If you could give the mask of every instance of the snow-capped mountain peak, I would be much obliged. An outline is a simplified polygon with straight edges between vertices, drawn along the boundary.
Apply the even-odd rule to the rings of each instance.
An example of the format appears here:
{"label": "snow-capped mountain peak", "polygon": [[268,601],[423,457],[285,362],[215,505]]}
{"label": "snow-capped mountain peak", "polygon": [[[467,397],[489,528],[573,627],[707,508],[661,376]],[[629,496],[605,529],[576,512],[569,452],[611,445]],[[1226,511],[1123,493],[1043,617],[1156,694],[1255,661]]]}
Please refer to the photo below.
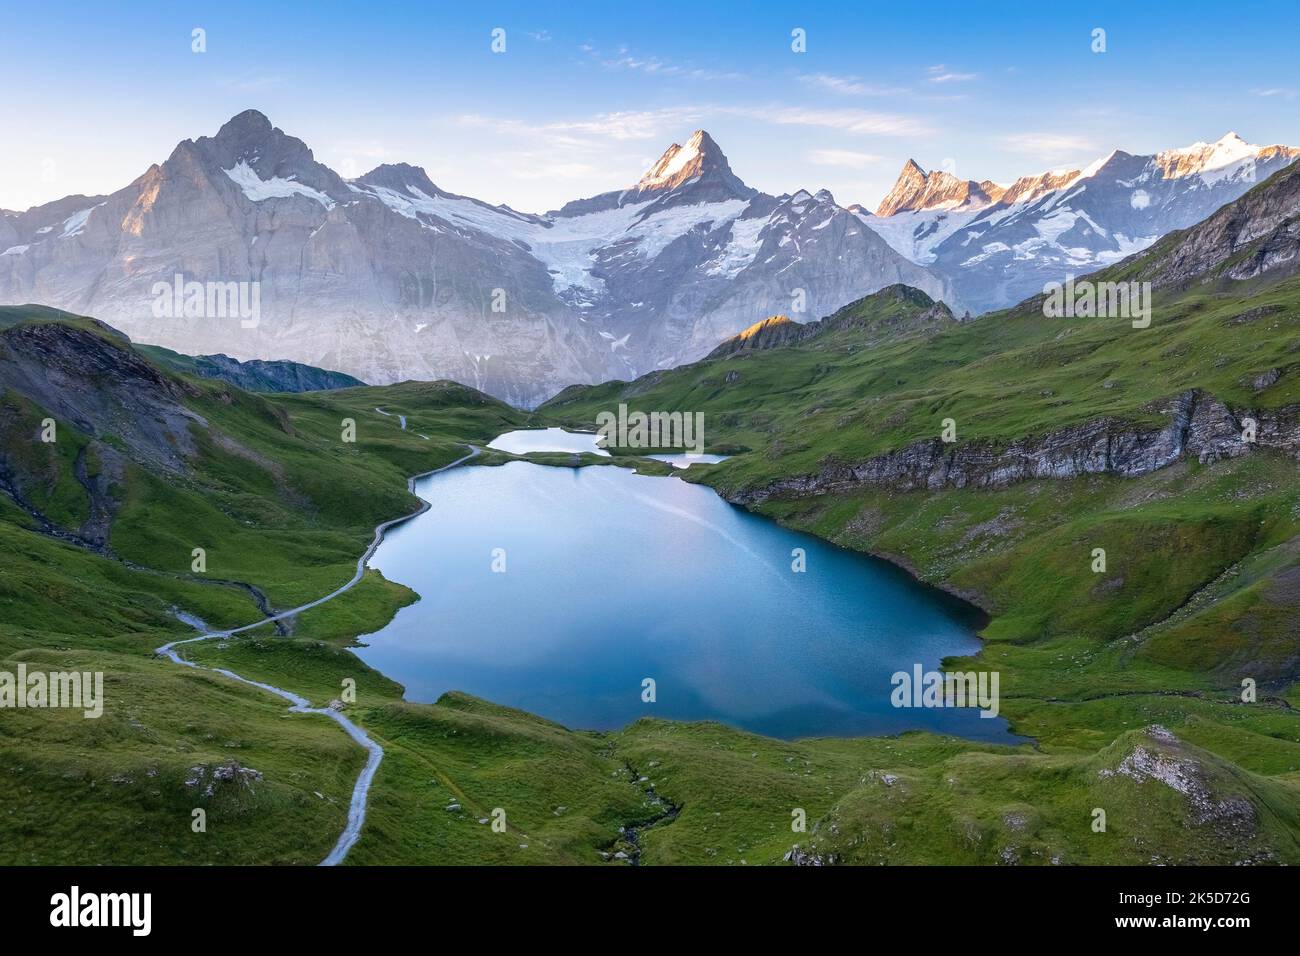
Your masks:
{"label": "snow-capped mountain peak", "polygon": [[1263,147],[1248,143],[1235,132],[1231,131],[1213,143],[1197,142],[1187,147],[1162,151],[1156,154],[1155,161],[1166,179],[1181,178],[1199,174],[1203,179],[1210,177],[1217,179],[1237,174],[1243,166],[1254,163],[1261,155],[1268,151],[1288,150],[1287,147]]}
{"label": "snow-capped mountain peak", "polygon": [[1097,159],[1083,168],[1078,174],[1077,179],[1088,179],[1093,177],[1116,161],[1130,156],[1119,149],[1114,149],[1104,156]]}
{"label": "snow-capped mountain peak", "polygon": [[682,202],[721,201],[729,198],[748,199],[757,192],[746,185],[732,172],[726,155],[705,130],[696,130],[683,146],[673,143],[622,201],[638,201],[664,194],[683,194],[689,189],[689,199],[684,198],[670,203],[676,205]]}
{"label": "snow-capped mountain peak", "polygon": [[700,177],[707,171],[718,169],[731,173],[727,159],[711,136],[705,130],[696,130],[683,146],[674,142],[642,178],[637,185],[637,190],[670,190]]}
{"label": "snow-capped mountain peak", "polygon": [[992,184],[962,182],[943,172],[926,173],[910,160],[875,217],[859,215],[863,223],[880,234],[895,250],[915,262],[935,268],[953,280],[959,296],[983,311],[1016,303],[1066,273],[1083,274],[1140,251],[1171,230],[1189,227],[1299,157],[1300,149],[1284,146],[1259,147],[1230,132],[1216,141],[1141,156],[1116,149],[1082,169],[1023,177],[1004,190]]}
{"label": "snow-capped mountain peak", "polygon": [[1020,177],[1004,190],[998,198],[999,203],[1008,205],[1035,200],[1045,194],[1072,184],[1083,177],[1082,170],[1049,171],[1039,174]]}

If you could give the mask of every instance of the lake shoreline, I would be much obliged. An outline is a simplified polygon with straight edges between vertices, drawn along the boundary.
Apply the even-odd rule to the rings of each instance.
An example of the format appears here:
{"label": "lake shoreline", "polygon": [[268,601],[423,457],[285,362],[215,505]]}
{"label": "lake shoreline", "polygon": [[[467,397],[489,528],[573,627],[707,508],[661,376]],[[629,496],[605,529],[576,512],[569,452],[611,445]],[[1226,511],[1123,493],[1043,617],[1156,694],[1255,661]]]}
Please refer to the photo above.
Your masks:
{"label": "lake shoreline", "polygon": [[[676,701],[677,710],[657,719],[683,723],[714,722],[741,732],[784,741],[826,738],[886,737],[917,730],[940,736],[953,736],[998,747],[1030,742],[1013,733],[1003,720],[999,720],[1000,730],[990,737],[981,724],[959,726],[962,719],[948,714],[907,714],[905,727],[898,714],[881,704],[889,692],[862,694],[861,688],[888,687],[888,675],[918,654],[927,667],[944,667],[947,661],[977,658],[987,646],[980,634],[990,618],[987,610],[946,588],[918,578],[911,569],[882,555],[845,546],[771,516],[730,502],[710,485],[708,499],[717,502],[713,510],[697,511],[678,496],[661,501],[690,509],[704,525],[715,521],[730,534],[740,534],[746,518],[790,536],[806,537],[810,548],[817,547],[842,556],[848,563],[821,564],[833,574],[851,574],[839,586],[821,587],[810,593],[810,600],[832,602],[825,607],[841,623],[827,631],[809,632],[808,653],[816,656],[831,653],[838,659],[838,646],[846,641],[852,656],[842,659],[852,667],[866,668],[855,678],[844,675],[829,677],[824,664],[811,665],[806,678],[832,695],[804,715],[799,710],[811,702],[798,694],[783,703],[778,696],[767,710],[751,710],[747,703],[731,705],[720,702],[748,680],[786,680],[760,662],[772,649],[772,631],[753,645],[753,656],[744,655],[756,677],[737,677],[715,687],[708,683],[696,684],[690,675],[709,665],[707,656],[702,666],[688,657],[679,676],[688,681],[689,695]],[[393,562],[406,562],[412,573],[404,575],[402,565],[373,563],[369,567],[420,595],[417,601],[396,610],[391,618],[371,631],[358,633],[349,644],[366,664],[403,686],[405,701],[435,705],[445,694],[457,691],[542,716],[565,727],[600,733],[618,733],[640,718],[617,712],[627,705],[610,704],[612,691],[606,666],[593,661],[588,674],[572,678],[581,682],[593,673],[595,681],[588,693],[580,683],[578,694],[592,697],[590,704],[574,705],[574,691],[562,691],[567,679],[548,674],[549,665],[543,656],[536,661],[541,668],[534,683],[512,681],[504,684],[491,661],[478,670],[457,658],[454,644],[424,644],[416,639],[420,628],[430,625],[418,615],[432,615],[443,621],[450,608],[454,618],[446,626],[455,628],[456,607],[443,606],[451,599],[440,585],[431,592],[434,581],[448,581],[453,588],[466,586],[458,571],[448,579],[446,569],[420,568],[419,544],[412,540],[387,557]],[[578,471],[588,465],[617,464],[630,473],[650,477],[684,477],[685,470],[669,468],[659,460],[621,456],[599,457],[541,448],[522,454],[496,449],[465,464],[496,468],[513,463],[549,465],[552,469]],[[455,498],[454,505],[425,489],[416,490],[457,514],[475,500],[473,490],[461,479],[459,488],[448,490]],[[451,539],[442,539],[440,546],[456,540],[461,550],[480,546],[453,519]],[[771,565],[771,552],[762,550],[773,542],[761,539],[756,543],[742,534],[739,540],[752,543],[755,552],[766,554],[764,575],[781,569]],[[865,616],[853,613],[854,602],[883,600],[882,611]],[[968,645],[943,648],[945,628],[954,626]],[[486,493],[506,495],[503,500],[518,510],[513,487],[517,479]],[[717,504],[745,517],[739,526],[718,520]],[[724,696],[702,708],[689,704],[694,695],[705,694],[708,699],[720,693]],[[859,587],[843,588],[858,574],[866,574]],[[870,571],[855,571],[853,562],[867,561]],[[428,599],[434,601],[413,614],[402,615]],[[911,615],[923,607],[923,615],[913,627]],[[568,634],[556,640],[556,648],[564,648]],[[918,610],[908,612],[909,602],[919,600]],[[857,631],[853,619],[859,620],[866,631]],[[742,556],[740,560],[750,567],[760,567]],[[500,527],[496,529],[502,543],[507,543]],[[787,549],[797,541],[787,541],[780,546]],[[548,696],[559,704],[547,707]],[[862,643],[859,634],[873,635]],[[418,534],[429,535],[431,529],[423,528]],[[714,547],[729,548],[715,539]],[[688,480],[685,485],[708,483]],[[713,627],[708,633],[725,634]],[[643,610],[639,620],[647,620]],[[781,621],[784,610],[774,620]],[[742,640],[737,636],[722,640]]]}

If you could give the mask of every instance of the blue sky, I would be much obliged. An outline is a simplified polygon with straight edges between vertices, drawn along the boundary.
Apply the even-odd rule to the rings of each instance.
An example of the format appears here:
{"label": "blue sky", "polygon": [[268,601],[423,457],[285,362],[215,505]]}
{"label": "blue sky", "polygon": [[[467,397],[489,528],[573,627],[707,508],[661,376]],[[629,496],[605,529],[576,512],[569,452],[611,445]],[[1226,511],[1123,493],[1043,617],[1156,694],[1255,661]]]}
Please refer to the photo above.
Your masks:
{"label": "blue sky", "polygon": [[[700,127],[710,131],[744,181],[772,193],[829,187],[839,202],[876,206],[907,158],[969,178],[1002,181],[1046,169],[1085,164],[1115,147],[1141,153],[1216,138],[1232,128],[1250,142],[1300,144],[1300,81],[1294,66],[1300,4],[1288,3],[896,3],[797,4],[696,2],[511,4],[241,2],[25,3],[0,0],[0,208],[19,209],[68,194],[112,192],[167,156],[179,140],[212,134],[233,113],[256,107],[344,175],[358,175],[384,161],[421,164],[442,188],[534,212],[634,182],[666,147]],[[206,29],[207,53],[191,52],[191,29]],[[506,30],[506,52],[491,52],[491,30]],[[806,30],[807,52],[791,51],[793,28]],[[1106,30],[1106,53],[1092,53],[1092,30]]]}

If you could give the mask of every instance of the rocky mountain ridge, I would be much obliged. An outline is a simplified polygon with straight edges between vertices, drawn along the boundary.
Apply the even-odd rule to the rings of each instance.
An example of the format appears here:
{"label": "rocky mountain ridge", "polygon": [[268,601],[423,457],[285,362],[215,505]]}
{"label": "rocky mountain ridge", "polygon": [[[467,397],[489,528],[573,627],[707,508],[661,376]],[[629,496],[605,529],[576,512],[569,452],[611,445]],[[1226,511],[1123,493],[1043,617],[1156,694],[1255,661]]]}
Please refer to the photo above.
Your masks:
{"label": "rocky mountain ridge", "polygon": [[364,382],[345,374],[285,360],[249,360],[242,362],[222,354],[186,356],[155,346],[139,346],[138,350],[159,364],[179,372],[193,374],[203,378],[219,379],[251,392],[278,393],[294,393],[364,386]]}
{"label": "rocky mountain ridge", "polygon": [[[526,407],[573,382],[592,382],[691,361],[763,316],[787,307],[822,313],[892,282],[908,282],[942,298],[953,294],[940,277],[900,256],[824,192],[769,196],[747,186],[733,173],[719,146],[702,130],[674,146],[631,188],[576,201],[543,216],[524,213],[441,190],[418,166],[387,163],[350,182],[317,161],[306,145],[251,109],[232,118],[213,136],[180,142],[169,158],[111,196],[73,197],[0,219],[0,302],[41,302],[73,312],[98,316],[137,340],[191,354],[225,354],[237,359],[285,359],[341,371],[377,385],[407,379],[455,379]],[[235,282],[250,300],[256,286],[259,315],[234,316],[159,302],[157,290],[177,278],[211,287]]]}

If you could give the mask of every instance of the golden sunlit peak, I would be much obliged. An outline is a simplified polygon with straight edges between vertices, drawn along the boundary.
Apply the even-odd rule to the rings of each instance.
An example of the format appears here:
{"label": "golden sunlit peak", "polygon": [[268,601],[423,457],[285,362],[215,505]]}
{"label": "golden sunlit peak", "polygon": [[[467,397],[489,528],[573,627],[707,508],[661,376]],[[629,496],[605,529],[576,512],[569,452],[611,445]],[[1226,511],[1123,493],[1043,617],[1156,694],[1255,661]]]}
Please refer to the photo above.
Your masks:
{"label": "golden sunlit peak", "polygon": [[748,339],[758,334],[765,329],[774,326],[789,323],[792,321],[789,317],[782,314],[777,314],[764,319],[752,325],[740,333],[737,338],[743,341]]}

